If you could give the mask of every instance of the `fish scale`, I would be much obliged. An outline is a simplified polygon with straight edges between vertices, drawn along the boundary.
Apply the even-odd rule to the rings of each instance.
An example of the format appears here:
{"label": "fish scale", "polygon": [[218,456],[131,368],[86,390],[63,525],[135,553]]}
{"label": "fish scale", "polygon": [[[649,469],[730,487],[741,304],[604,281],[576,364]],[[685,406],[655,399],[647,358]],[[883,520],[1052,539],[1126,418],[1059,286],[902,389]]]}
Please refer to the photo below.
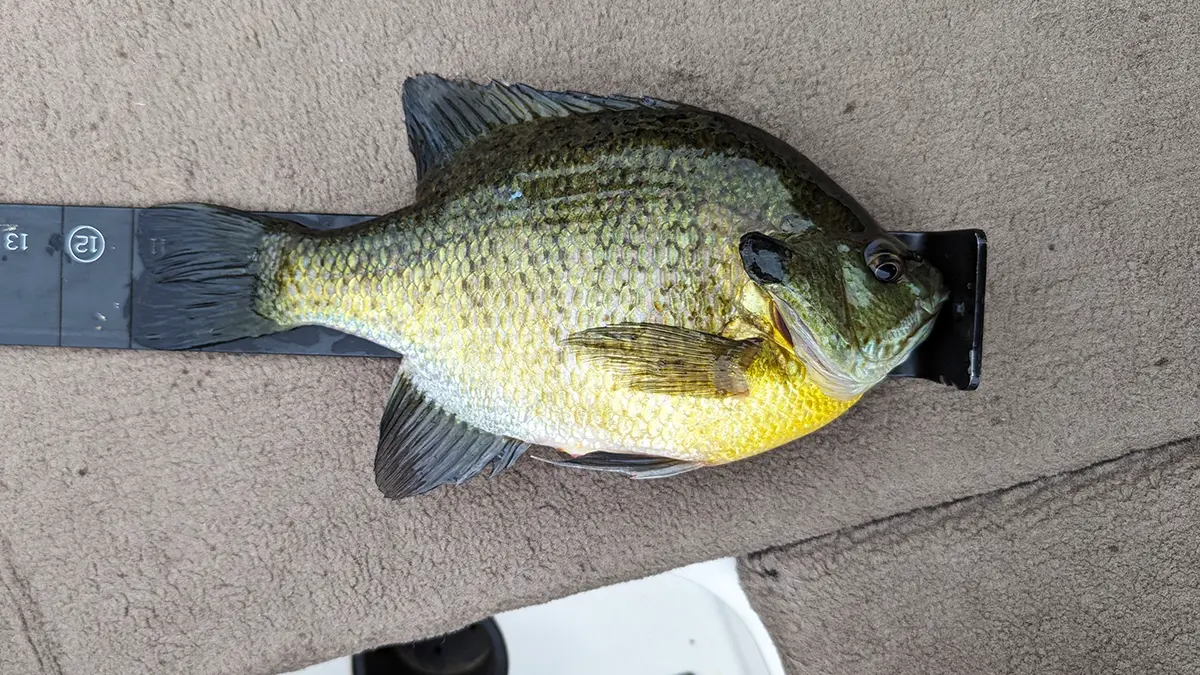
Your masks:
{"label": "fish scale", "polygon": [[537,90],[523,85],[477,84],[424,75],[405,81],[404,111],[418,176],[415,204],[351,227],[325,232],[212,205],[181,205],[143,214],[139,236],[170,242],[171,254],[149,261],[140,283],[133,332],[141,345],[184,348],[311,325],[326,326],[382,344],[405,356],[380,426],[375,480],[386,495],[399,498],[470,478],[489,464],[502,471],[531,444],[554,446],[578,457],[568,464],[654,477],[734,461],[786,444],[836,419],[924,340],[946,295],[937,270],[915,257],[805,157],[772,135],[723,115],[671,102]]}
{"label": "fish scale", "polygon": [[[852,402],[831,400],[795,374],[804,367],[774,346],[758,374],[765,381],[761,395],[733,401],[623,391],[603,369],[567,357],[562,342],[571,333],[620,322],[660,323],[717,334],[740,313],[737,297],[748,282],[735,248],[739,233],[749,225],[745,217],[706,196],[715,192],[692,184],[717,174],[729,182],[722,157],[673,157],[654,147],[644,157],[627,151],[588,162],[588,166],[625,164],[619,172],[599,178],[576,168],[517,170],[509,191],[521,191],[520,199],[498,198],[492,189],[467,190],[457,198],[422,205],[363,230],[332,236],[280,234],[267,242],[282,259],[271,318],[285,325],[320,324],[376,341],[405,355],[405,368],[417,386],[449,412],[483,430],[575,451],[657,452],[681,459],[718,463],[766,449],[833,418]],[[750,184],[722,189],[723,194],[753,192]],[[759,196],[753,203],[771,203],[771,196]],[[547,302],[545,298],[566,296],[567,302]],[[731,420],[731,407],[745,414]],[[596,192],[599,183],[615,189]]]}

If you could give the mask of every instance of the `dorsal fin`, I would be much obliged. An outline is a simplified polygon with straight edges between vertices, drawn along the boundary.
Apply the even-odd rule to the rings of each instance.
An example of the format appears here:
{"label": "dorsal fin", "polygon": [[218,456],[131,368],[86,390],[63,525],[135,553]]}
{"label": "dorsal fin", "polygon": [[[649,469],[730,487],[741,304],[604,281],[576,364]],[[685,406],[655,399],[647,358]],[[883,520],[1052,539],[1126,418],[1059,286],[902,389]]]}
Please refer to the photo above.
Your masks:
{"label": "dorsal fin", "polygon": [[684,107],[680,104],[647,97],[601,96],[579,92],[541,90],[522,84],[506,84],[493,80],[485,85],[466,80],[450,80],[434,74],[422,74],[406,79],[403,90],[403,106],[411,149],[416,160],[418,181],[435,169],[445,164],[457,151],[499,127],[547,117],[564,117],[575,114],[588,114],[603,111],[624,111],[644,108],[673,109]]}

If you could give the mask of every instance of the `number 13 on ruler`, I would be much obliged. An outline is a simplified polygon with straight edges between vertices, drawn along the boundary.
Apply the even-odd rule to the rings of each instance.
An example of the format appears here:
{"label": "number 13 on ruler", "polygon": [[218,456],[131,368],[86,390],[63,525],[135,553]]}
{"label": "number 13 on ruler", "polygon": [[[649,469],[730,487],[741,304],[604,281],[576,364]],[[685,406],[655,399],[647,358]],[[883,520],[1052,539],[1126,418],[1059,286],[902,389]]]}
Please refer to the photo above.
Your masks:
{"label": "number 13 on ruler", "polygon": [[3,243],[3,249],[7,251],[24,251],[28,249],[27,239],[28,233],[9,232],[4,234]]}

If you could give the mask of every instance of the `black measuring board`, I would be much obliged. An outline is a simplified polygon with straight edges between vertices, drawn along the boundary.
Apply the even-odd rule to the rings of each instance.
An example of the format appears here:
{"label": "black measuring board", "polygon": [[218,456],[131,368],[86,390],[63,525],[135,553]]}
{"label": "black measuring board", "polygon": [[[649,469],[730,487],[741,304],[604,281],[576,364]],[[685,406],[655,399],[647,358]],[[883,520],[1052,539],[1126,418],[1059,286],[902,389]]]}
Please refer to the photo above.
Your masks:
{"label": "black measuring board", "polygon": [[60,345],[70,347],[127,348],[130,344],[130,290],[128,277],[132,266],[133,221],[131,209],[110,208],[66,207],[63,211],[63,249],[62,256]]}
{"label": "black measuring board", "polygon": [[[131,340],[132,283],[142,272],[141,256],[153,253],[138,250],[136,231],[141,208],[0,204],[0,344],[127,349],[149,349]],[[963,389],[975,389],[980,383],[987,242],[983,231],[974,229],[939,232],[898,232],[894,234],[942,271],[951,294],[929,338],[890,375],[900,378],[920,378]],[[237,340],[193,350],[214,352],[371,357],[399,357],[396,353],[374,343],[324,327],[307,326],[272,335]],[[374,216],[264,212],[268,216],[292,220],[314,229],[335,229],[359,223]]]}
{"label": "black measuring board", "polygon": [[[146,349],[131,340],[132,280],[142,271],[134,236],[140,208],[0,204],[0,344],[97,348]],[[324,327],[308,326],[269,336],[229,342],[195,350],[222,352],[397,357],[394,352],[371,342]],[[268,213],[318,229],[342,227],[366,220],[371,216]]]}
{"label": "black measuring board", "polygon": [[59,345],[62,230],[63,207],[23,205],[0,205],[0,289],[0,342],[11,344],[54,346]]}

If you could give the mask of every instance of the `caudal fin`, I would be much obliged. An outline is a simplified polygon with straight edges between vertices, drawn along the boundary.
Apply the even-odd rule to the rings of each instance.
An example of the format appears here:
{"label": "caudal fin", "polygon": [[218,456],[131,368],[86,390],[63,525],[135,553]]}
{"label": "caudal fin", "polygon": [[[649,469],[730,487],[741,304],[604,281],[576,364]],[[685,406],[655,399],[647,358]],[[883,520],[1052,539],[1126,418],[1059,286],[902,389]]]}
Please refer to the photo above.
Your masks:
{"label": "caudal fin", "polygon": [[145,271],[134,281],[132,300],[132,329],[134,341],[143,346],[160,349],[184,349],[209,345],[282,331],[284,327],[260,314],[257,307],[259,276],[263,258],[260,249],[268,228],[277,221],[233,209],[202,204],[182,204],[145,209],[139,215],[136,238]]}

